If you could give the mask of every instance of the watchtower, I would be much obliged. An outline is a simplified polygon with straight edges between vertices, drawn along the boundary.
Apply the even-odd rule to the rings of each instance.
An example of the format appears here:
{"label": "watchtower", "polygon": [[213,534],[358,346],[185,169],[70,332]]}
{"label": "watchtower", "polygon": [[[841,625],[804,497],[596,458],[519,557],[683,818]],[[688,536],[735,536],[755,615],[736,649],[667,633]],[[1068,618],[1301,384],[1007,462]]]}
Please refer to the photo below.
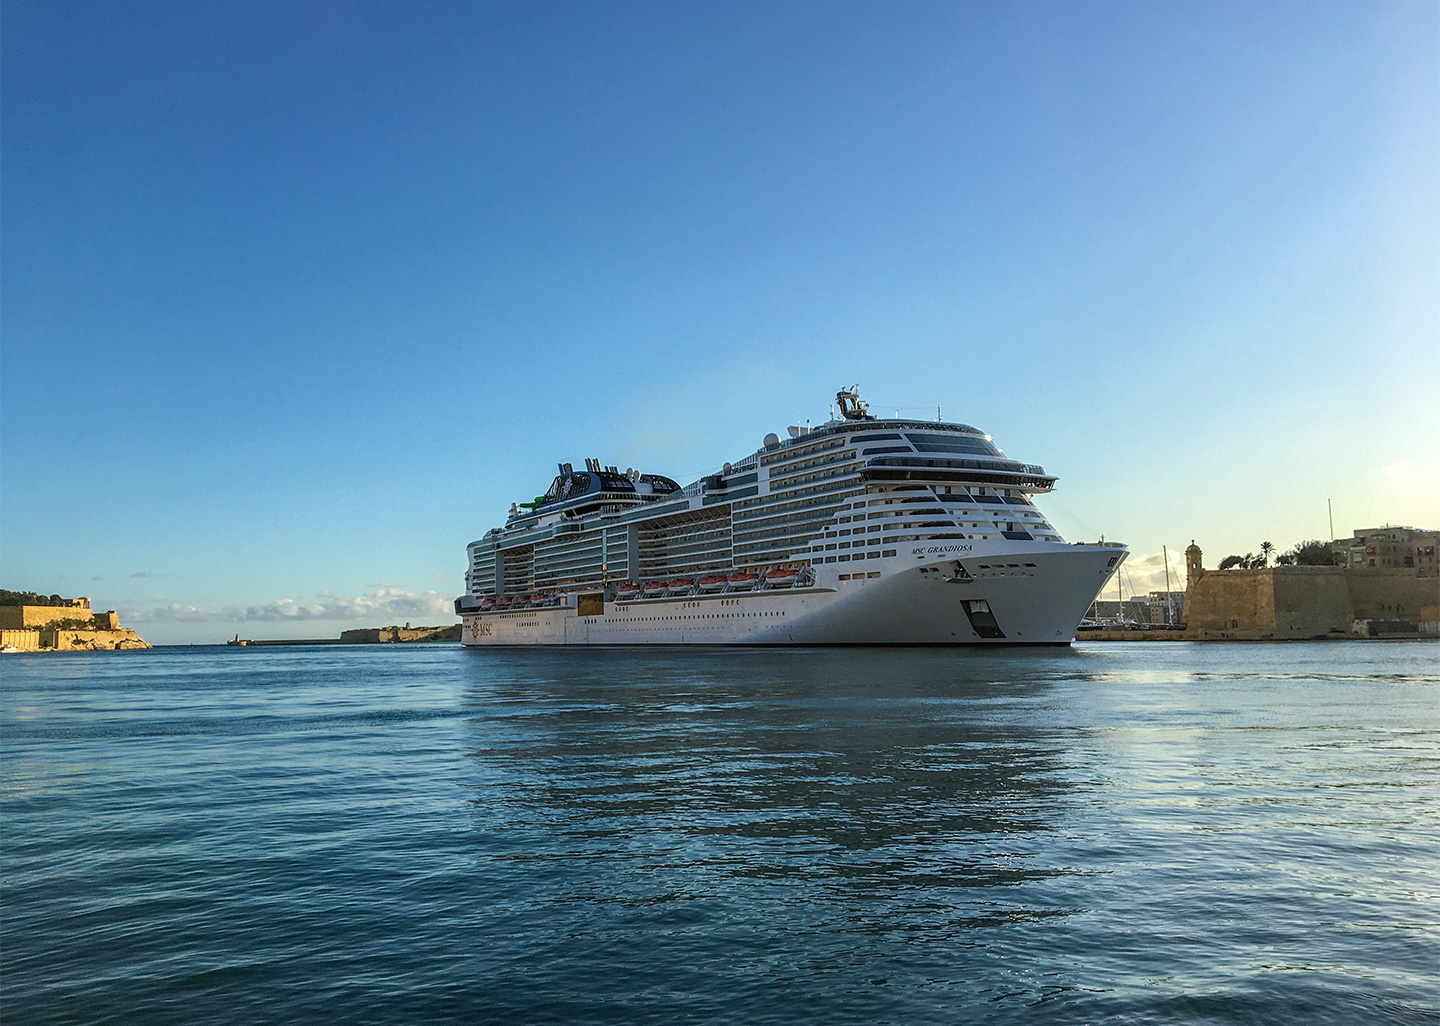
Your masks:
{"label": "watchtower", "polygon": [[1202,551],[1193,540],[1185,551],[1186,565],[1186,585],[1188,591],[1205,573],[1202,562]]}

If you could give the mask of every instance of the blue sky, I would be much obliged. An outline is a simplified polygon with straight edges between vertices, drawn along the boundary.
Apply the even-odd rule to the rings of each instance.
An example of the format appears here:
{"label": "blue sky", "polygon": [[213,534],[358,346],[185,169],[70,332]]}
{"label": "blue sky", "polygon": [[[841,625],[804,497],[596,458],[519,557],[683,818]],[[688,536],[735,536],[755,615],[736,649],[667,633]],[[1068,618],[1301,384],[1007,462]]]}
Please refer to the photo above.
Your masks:
{"label": "blue sky", "polygon": [[3,234],[0,238],[0,572],[4,586],[89,595],[157,642],[330,635],[345,625],[437,620],[462,585],[464,545],[547,484],[555,463],[591,456],[688,480],[754,449],[766,432],[824,416],[836,387],[857,382],[877,409],[933,410],[991,432],[1007,452],[1061,476],[1047,510],[1067,537],[1124,539],[1142,557],[1198,539],[1210,559],[1327,534],[1326,499],[1334,500],[1336,534],[1385,522],[1440,526],[1440,8],[1434,3],[624,4],[10,3],[0,13]]}

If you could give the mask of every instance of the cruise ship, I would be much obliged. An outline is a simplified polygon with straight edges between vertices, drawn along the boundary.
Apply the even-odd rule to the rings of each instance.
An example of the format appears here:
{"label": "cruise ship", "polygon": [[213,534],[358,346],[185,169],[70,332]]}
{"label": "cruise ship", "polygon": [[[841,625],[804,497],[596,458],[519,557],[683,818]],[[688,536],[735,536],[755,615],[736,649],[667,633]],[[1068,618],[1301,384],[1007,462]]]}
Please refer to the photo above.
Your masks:
{"label": "cruise ship", "polygon": [[563,463],[545,495],[512,505],[505,523],[467,546],[466,594],[456,600],[464,646],[681,644],[690,645],[1067,645],[1091,603],[1128,554],[1120,543],[1066,543],[1034,503],[1057,482],[1040,466],[1012,461],[984,432],[964,424],[872,416],[857,387],[838,391],[829,422],[765,436],[761,449],[685,487],[667,477],[586,460],[583,472]]}

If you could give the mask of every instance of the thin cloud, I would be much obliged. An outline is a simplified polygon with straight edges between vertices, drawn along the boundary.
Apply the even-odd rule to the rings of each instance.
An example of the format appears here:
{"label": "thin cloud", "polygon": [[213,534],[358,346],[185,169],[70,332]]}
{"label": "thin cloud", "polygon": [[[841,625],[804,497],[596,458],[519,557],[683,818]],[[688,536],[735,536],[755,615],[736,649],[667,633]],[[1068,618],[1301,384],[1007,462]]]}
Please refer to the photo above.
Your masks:
{"label": "thin cloud", "polygon": [[[1122,564],[1121,573],[1126,595],[1138,593],[1143,595],[1153,591],[1164,591],[1167,585],[1165,562],[1165,554],[1157,552],[1149,554],[1133,554]],[[1183,591],[1185,587],[1183,553],[1177,561],[1177,554],[1172,551],[1169,555],[1169,589],[1173,591]],[[1117,590],[1113,579],[1099,597],[1113,599]]]}
{"label": "thin cloud", "polygon": [[455,620],[453,597],[433,591],[417,592],[393,588],[381,588],[372,594],[350,597],[322,590],[313,601],[303,602],[290,598],[275,599],[265,604],[211,609],[177,603],[149,610],[127,610],[122,614],[125,619],[138,623],[183,622],[267,623],[309,621],[362,621],[379,625],[407,621],[437,623]]}
{"label": "thin cloud", "polygon": [[150,578],[156,576],[150,571],[138,571],[129,575],[133,579],[139,579]]}

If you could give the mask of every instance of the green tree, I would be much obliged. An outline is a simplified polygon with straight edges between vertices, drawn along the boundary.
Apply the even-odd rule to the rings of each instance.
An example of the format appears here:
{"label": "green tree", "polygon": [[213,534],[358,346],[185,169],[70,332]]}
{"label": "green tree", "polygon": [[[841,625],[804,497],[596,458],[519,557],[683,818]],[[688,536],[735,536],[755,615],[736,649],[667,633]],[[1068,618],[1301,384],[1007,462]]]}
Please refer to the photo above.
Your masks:
{"label": "green tree", "polygon": [[1270,556],[1275,550],[1273,543],[1267,540],[1262,542],[1261,546],[1262,566],[1268,566]]}
{"label": "green tree", "polygon": [[1218,566],[1218,570],[1226,570],[1235,567],[1240,567],[1244,562],[1244,557],[1232,554],[1221,560]]}
{"label": "green tree", "polygon": [[1332,543],[1321,540],[1315,539],[1298,542],[1289,552],[1295,564],[1310,566],[1326,566],[1335,565],[1337,561]]}

